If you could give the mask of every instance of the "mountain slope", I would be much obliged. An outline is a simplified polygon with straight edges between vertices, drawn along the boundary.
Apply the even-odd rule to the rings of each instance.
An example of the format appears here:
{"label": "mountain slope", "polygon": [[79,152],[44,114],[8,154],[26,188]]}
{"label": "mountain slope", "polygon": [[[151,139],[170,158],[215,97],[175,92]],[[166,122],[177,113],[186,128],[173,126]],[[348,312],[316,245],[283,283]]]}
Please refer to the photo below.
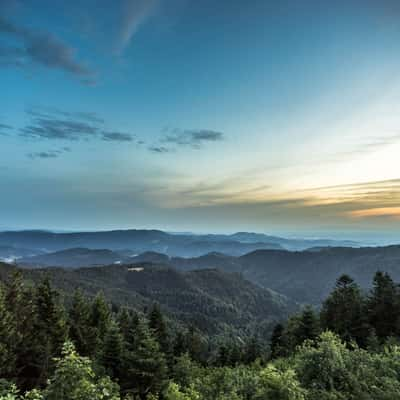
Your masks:
{"label": "mountain slope", "polygon": [[[25,269],[21,271],[28,280],[38,281],[42,276],[49,276],[54,285],[69,296],[77,287],[90,296],[94,296],[98,291],[103,291],[108,299],[115,304],[128,306],[141,311],[155,302],[159,303],[167,314],[171,317],[189,324],[193,324],[207,334],[217,334],[229,332],[235,335],[248,335],[256,331],[270,332],[276,322],[285,318],[297,308],[296,304],[270,290],[259,287],[245,280],[238,274],[227,273],[222,271],[205,269],[200,271],[179,272],[166,266],[142,263],[140,264],[85,268],[69,270],[57,268],[47,269]],[[0,270],[7,271],[0,274],[3,280],[12,267],[6,265],[0,266]]]}
{"label": "mountain slope", "polygon": [[228,256],[214,253],[194,258],[186,258],[172,257],[168,259],[168,264],[180,270],[189,270],[205,268],[218,268],[225,271],[240,272],[244,278],[258,285],[272,289],[289,297],[296,301],[301,302],[317,304],[328,295],[338,277],[345,273],[351,276],[364,288],[368,288],[372,281],[373,276],[378,269],[390,273],[395,281],[400,281],[400,246],[388,246],[386,247],[362,248],[321,248],[316,251],[293,252],[278,250],[258,250],[239,257]]}

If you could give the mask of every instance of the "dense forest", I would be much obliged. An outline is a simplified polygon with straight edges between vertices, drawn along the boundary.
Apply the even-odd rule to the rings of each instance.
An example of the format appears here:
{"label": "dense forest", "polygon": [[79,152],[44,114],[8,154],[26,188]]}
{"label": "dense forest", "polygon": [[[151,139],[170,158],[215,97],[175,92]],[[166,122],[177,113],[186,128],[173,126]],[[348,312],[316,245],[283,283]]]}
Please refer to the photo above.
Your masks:
{"label": "dense forest", "polygon": [[286,400],[397,399],[400,394],[400,288],[387,273],[376,272],[371,291],[365,292],[347,275],[341,276],[319,310],[307,307],[281,324],[277,324],[268,343],[262,342],[254,336],[245,340],[232,340],[228,337],[217,345],[210,345],[210,341],[192,326],[177,326],[163,315],[157,303],[141,312],[111,304],[101,292],[90,298],[77,289],[68,301],[59,290],[54,289],[46,276],[36,283],[26,280],[18,270],[5,280],[0,290],[0,399],[60,400],[96,399],[111,400],[125,399],[206,400]]}

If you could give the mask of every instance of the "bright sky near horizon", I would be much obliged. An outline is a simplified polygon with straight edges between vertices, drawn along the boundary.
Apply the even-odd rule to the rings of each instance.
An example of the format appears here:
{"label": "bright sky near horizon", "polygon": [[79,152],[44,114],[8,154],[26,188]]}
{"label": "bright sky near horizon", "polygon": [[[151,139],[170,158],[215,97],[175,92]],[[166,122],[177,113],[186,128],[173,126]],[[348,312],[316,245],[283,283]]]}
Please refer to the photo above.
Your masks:
{"label": "bright sky near horizon", "polygon": [[267,232],[320,233],[400,233],[400,2],[392,0],[283,1],[253,0],[117,0],[53,1],[37,0],[0,0],[0,203],[2,228],[102,229],[135,227],[214,232],[243,230]]}

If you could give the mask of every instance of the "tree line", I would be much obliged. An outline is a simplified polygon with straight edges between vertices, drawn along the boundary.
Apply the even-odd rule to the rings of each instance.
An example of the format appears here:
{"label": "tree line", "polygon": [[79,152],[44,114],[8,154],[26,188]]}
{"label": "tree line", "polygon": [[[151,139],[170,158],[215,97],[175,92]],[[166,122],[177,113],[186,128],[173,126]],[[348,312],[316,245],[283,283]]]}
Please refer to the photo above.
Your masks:
{"label": "tree line", "polygon": [[123,399],[156,400],[386,400],[400,398],[400,290],[387,273],[376,272],[371,291],[365,292],[347,275],[340,276],[335,287],[318,311],[307,307],[284,323],[276,325],[268,347],[254,337],[242,342],[228,339],[215,348],[192,326],[186,327],[169,322],[156,304],[145,313],[111,306],[100,292],[95,298],[86,298],[78,289],[66,305],[60,292],[54,290],[47,278],[35,285],[29,285],[18,272],[0,287],[0,400],[119,400]]}

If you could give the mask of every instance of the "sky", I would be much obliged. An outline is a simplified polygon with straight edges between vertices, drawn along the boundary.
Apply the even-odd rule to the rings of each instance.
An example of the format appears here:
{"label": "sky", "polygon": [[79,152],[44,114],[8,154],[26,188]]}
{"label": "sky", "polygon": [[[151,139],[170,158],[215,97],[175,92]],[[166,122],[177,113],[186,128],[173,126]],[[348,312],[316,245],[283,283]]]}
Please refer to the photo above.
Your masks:
{"label": "sky", "polygon": [[301,1],[235,0],[82,0],[0,0],[0,229],[100,230],[122,228],[155,228],[173,231],[214,232],[252,231],[295,235],[396,237],[400,232],[400,3],[392,0]]}

